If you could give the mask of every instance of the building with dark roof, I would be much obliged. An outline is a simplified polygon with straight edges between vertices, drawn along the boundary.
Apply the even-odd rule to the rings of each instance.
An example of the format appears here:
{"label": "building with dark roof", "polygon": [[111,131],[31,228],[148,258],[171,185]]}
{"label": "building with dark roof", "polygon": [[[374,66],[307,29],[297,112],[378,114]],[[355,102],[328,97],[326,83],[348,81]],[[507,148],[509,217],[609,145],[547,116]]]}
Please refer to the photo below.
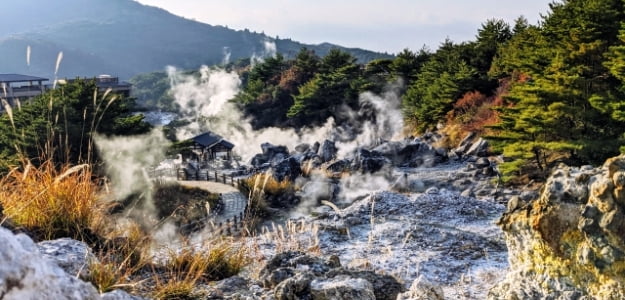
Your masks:
{"label": "building with dark roof", "polygon": [[[0,74],[0,99],[5,99],[11,106],[15,106],[18,101],[25,101],[41,94],[48,90],[53,88],[53,84],[43,84],[50,79],[40,77],[18,74]],[[109,89],[113,92],[129,98],[131,92],[132,86],[129,82],[120,81],[118,77],[114,77],[109,75],[99,75],[93,79],[100,92],[104,92]],[[71,82],[77,79],[65,79],[58,82]],[[0,106],[0,111],[4,109],[1,104]],[[89,81],[89,78],[84,79]]]}
{"label": "building with dark roof", "polygon": [[26,100],[41,94],[46,90],[46,86],[42,83],[50,79],[39,77],[17,74],[0,74],[0,98],[5,99],[10,105],[14,105],[19,99]]}
{"label": "building with dark roof", "polygon": [[229,161],[232,157],[232,149],[234,148],[234,144],[226,140],[222,137],[214,133],[209,131],[194,137],[190,139],[193,143],[192,150],[198,154],[200,161],[204,161],[213,160],[218,157],[223,156]]}
{"label": "building with dark roof", "polygon": [[[109,89],[113,92],[124,96],[129,98],[132,88],[132,84],[124,81],[120,81],[118,77],[112,77],[114,76],[103,74],[105,75],[100,75],[94,78],[93,79],[100,92],[104,92]],[[76,79],[70,79],[66,82],[71,82]],[[84,78],[85,80],[89,80],[89,78]]]}

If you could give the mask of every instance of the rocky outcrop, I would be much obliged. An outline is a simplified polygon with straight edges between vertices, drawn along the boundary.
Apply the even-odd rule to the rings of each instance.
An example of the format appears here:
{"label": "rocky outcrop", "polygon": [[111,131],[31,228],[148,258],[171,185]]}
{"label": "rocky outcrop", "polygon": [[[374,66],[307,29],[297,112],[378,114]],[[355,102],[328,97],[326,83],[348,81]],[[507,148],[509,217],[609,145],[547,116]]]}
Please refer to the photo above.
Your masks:
{"label": "rocky outcrop", "polygon": [[0,256],[1,260],[0,267],[0,298],[8,300],[13,299],[17,300],[28,299],[100,299],[99,294],[93,286],[70,275],[52,261],[44,257],[39,252],[35,243],[27,236],[22,234],[14,235],[8,230],[0,227]]}
{"label": "rocky outcrop", "polygon": [[489,291],[489,299],[625,299],[625,191],[625,156],[619,156],[606,161],[602,168],[595,169],[588,167],[576,168],[561,166],[551,175],[542,190],[539,198],[527,203],[517,199],[508,205],[508,210],[498,222],[504,231],[509,252],[510,270],[505,280]]}
{"label": "rocky outcrop", "polygon": [[422,141],[419,139],[407,140],[392,142],[385,142],[371,150],[380,154],[388,159],[394,165],[404,167],[430,167],[442,162],[447,159],[446,151],[439,150],[427,142]]}
{"label": "rocky outcrop", "polygon": [[310,284],[310,289],[312,298],[318,300],[332,300],[336,299],[353,300],[376,300],[371,283],[366,280],[359,278],[354,278],[347,276],[340,276],[327,280],[329,279],[313,280]]}
{"label": "rocky outcrop", "polygon": [[60,238],[62,239],[51,240],[39,242],[37,245],[39,252],[43,254],[43,256],[53,261],[70,275],[86,278],[88,275],[88,265],[96,259],[88,245],[83,242],[67,238]]}
{"label": "rocky outcrop", "polygon": [[336,146],[334,141],[326,140],[325,140],[321,146],[318,153],[323,163],[328,162],[336,158],[338,150]]}
{"label": "rocky outcrop", "polygon": [[382,275],[369,271],[355,271],[342,268],[338,256],[332,256],[327,259],[312,256],[296,251],[289,251],[278,254],[268,261],[260,273],[260,278],[265,288],[273,289],[275,299],[281,300],[294,299],[309,299],[318,300],[341,299],[380,299],[385,300],[396,299],[397,295],[403,291],[402,285],[392,276]]}
{"label": "rocky outcrop", "polygon": [[419,277],[413,281],[408,291],[397,296],[397,300],[445,300],[444,293],[441,287],[433,284],[424,279],[423,277]]}
{"label": "rocky outcrop", "polygon": [[364,173],[374,173],[380,170],[384,167],[389,165],[391,162],[379,153],[375,151],[371,151],[361,148],[357,150],[356,155],[352,164],[352,170],[358,170]]}

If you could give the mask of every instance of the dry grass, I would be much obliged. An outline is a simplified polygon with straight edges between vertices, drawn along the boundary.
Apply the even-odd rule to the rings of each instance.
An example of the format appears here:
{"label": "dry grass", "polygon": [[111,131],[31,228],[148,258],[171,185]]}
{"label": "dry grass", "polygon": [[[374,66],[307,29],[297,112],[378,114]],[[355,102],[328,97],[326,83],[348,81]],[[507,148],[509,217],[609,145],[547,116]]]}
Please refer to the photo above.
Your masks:
{"label": "dry grass", "polygon": [[34,167],[29,163],[22,169],[16,168],[12,169],[7,176],[0,179],[0,203],[4,209],[4,214],[17,226],[22,227],[33,234],[36,239],[51,239],[63,237],[68,237],[93,243],[97,233],[101,231],[103,226],[106,212],[106,205],[97,198],[97,187],[93,184],[91,168],[87,165],[82,165],[73,167],[65,166],[59,170],[48,160],[39,167]]}
{"label": "dry grass", "polygon": [[299,222],[290,220],[284,225],[278,225],[272,224],[272,228],[264,228],[261,236],[269,242],[275,244],[275,249],[276,253],[288,251],[300,251],[315,254],[320,254],[319,236],[318,235],[320,229],[318,225],[303,221]]}
{"label": "dry grass", "polygon": [[157,299],[192,299],[200,297],[194,293],[196,285],[229,277],[238,274],[242,269],[250,261],[247,249],[232,239],[223,238],[204,243],[202,247],[198,248],[189,246],[188,245],[177,251],[172,250],[168,251],[166,263],[162,266],[162,270],[154,272],[153,279],[155,283],[155,287],[152,296]]}
{"label": "dry grass", "polygon": [[94,183],[92,171],[89,165],[57,168],[49,161],[36,168],[27,162],[23,168],[14,168],[4,177],[0,179],[0,202],[4,214],[2,222],[7,220],[31,234],[35,240],[53,239],[67,237],[87,242],[94,250],[97,260],[90,264],[85,280],[94,284],[101,293],[120,288],[145,295],[149,294],[158,299],[182,299],[195,297],[193,293],[198,284],[206,283],[235,275],[250,261],[247,249],[234,239],[218,238],[205,243],[201,248],[183,247],[181,251],[171,251],[163,264],[156,263],[152,252],[151,234],[132,221],[115,220],[108,214],[109,206],[98,197],[99,187]]}

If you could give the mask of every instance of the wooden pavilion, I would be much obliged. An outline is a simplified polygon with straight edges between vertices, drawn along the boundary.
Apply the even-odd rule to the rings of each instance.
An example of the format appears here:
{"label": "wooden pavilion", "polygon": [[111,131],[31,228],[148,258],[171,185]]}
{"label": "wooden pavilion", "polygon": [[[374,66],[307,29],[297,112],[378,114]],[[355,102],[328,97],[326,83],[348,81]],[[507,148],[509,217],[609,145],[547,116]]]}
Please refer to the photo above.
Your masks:
{"label": "wooden pavilion", "polygon": [[223,157],[227,160],[232,160],[232,149],[234,148],[234,144],[226,140],[222,137],[214,133],[209,131],[194,137],[190,139],[193,143],[190,149],[198,155],[198,160],[201,162],[205,162],[214,160],[219,157]]}

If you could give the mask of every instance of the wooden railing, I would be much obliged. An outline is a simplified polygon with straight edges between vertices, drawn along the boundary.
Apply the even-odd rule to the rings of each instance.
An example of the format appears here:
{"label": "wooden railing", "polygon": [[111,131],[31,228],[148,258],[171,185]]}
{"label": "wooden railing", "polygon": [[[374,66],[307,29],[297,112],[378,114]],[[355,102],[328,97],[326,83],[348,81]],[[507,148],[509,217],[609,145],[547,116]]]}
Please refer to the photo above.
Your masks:
{"label": "wooden railing", "polygon": [[185,231],[189,233],[196,230],[201,230],[201,228],[208,228],[213,233],[221,236],[224,235],[230,236],[235,235],[239,233],[244,229],[245,225],[245,217],[247,210],[247,206],[245,211],[236,216],[227,219],[223,222],[214,223],[209,220],[213,217],[209,216],[207,217],[182,226],[181,225],[180,230]]}
{"label": "wooden railing", "polygon": [[216,171],[202,170],[198,170],[192,174],[188,174],[184,169],[178,169],[176,176],[178,180],[189,180],[206,181],[210,181],[219,182],[225,184],[229,184],[236,187],[240,185],[240,179],[235,179],[234,175],[228,175],[221,173],[221,174]]}

